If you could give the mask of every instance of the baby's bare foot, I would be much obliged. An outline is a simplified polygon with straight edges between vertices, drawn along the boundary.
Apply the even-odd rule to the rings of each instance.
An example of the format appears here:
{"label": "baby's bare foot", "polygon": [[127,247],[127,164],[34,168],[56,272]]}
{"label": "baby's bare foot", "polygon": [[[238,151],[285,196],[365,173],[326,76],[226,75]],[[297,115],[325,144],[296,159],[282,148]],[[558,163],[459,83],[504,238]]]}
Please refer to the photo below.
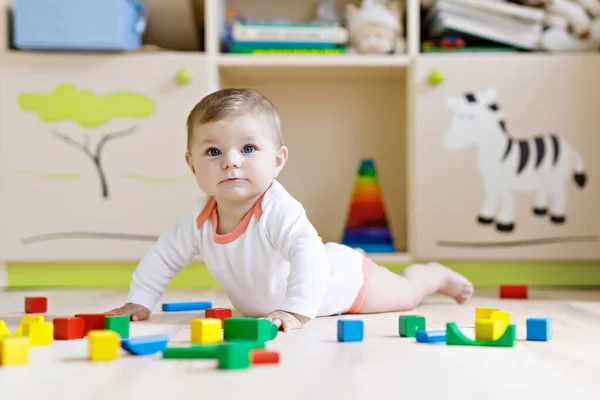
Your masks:
{"label": "baby's bare foot", "polygon": [[463,304],[472,297],[474,290],[472,283],[462,275],[438,263],[429,263],[429,265],[439,269],[445,277],[444,284],[443,282],[438,292],[439,293],[454,298],[459,304]]}

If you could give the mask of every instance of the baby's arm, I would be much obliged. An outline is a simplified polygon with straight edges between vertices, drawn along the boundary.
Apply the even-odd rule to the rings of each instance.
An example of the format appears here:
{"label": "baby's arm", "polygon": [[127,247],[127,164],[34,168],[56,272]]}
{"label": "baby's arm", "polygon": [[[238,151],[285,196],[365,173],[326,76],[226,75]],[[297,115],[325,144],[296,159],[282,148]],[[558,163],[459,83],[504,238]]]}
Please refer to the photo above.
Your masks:
{"label": "baby's arm", "polygon": [[[267,318],[276,319],[275,323],[283,326],[284,330],[292,329],[300,327],[307,321],[315,318],[326,293],[331,265],[322,240],[318,233],[308,219],[302,206],[294,201],[286,201],[282,203],[276,202],[266,214],[265,226],[267,236],[270,242],[283,256],[290,264],[290,271],[287,282],[287,290],[285,298],[279,310],[275,310]],[[291,314],[299,321],[287,319],[281,315],[281,311]]]}
{"label": "baby's arm", "polygon": [[147,319],[152,309],[165,290],[166,286],[172,278],[191,262],[193,257],[200,254],[199,245],[199,237],[195,221],[198,211],[194,210],[172,228],[161,235],[157,241],[141,260],[134,272],[127,303],[122,307],[111,311],[131,316],[135,320]]}

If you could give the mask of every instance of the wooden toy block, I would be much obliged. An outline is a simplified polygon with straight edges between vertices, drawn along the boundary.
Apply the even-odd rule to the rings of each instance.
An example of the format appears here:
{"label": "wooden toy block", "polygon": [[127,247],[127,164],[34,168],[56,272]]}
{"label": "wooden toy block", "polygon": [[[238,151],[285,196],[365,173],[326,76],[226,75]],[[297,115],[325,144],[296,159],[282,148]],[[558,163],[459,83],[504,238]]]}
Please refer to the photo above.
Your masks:
{"label": "wooden toy block", "polygon": [[45,321],[43,316],[26,316],[22,317],[21,321],[17,329],[13,334],[15,336],[19,336],[24,335],[24,328],[26,324],[33,323],[40,323]]}
{"label": "wooden toy block", "polygon": [[528,318],[526,321],[526,337],[528,341],[550,341],[552,338],[552,320],[548,318]]}
{"label": "wooden toy block", "polygon": [[343,342],[359,342],[363,341],[364,337],[364,324],[362,320],[340,319],[337,324],[337,337],[338,341]]}
{"label": "wooden toy block", "polygon": [[504,333],[506,331],[507,325],[504,320],[495,320],[489,319],[487,320],[480,320],[476,322],[475,327],[475,340],[480,341],[494,341],[499,339]]}
{"label": "wooden toy block", "polygon": [[224,325],[224,320],[227,318],[231,318],[232,316],[232,311],[231,309],[223,308],[208,308],[205,312],[205,318],[220,318]]}
{"label": "wooden toy block", "polygon": [[0,339],[0,365],[4,366],[15,365],[24,365],[29,363],[29,352],[31,345],[30,338],[23,336],[7,336]]}
{"label": "wooden toy block", "polygon": [[505,322],[506,326],[510,325],[511,321],[510,313],[504,311],[498,310],[500,311],[495,311],[491,313],[489,319],[494,320]]}
{"label": "wooden toy block", "polygon": [[422,330],[426,330],[426,321],[423,316],[409,315],[401,315],[399,318],[399,335],[402,337],[415,337],[417,331]]}
{"label": "wooden toy block", "polygon": [[126,338],[121,340],[121,347],[130,353],[136,355],[151,355],[163,351],[166,347],[169,340],[169,336],[163,335],[153,335],[149,336],[145,336],[132,338]]}
{"label": "wooden toy block", "polygon": [[280,359],[279,353],[275,351],[257,350],[252,350],[250,353],[251,364],[274,364],[279,363]]}
{"label": "wooden toy block", "polygon": [[516,325],[512,324],[508,326],[504,333],[498,340],[492,341],[479,341],[468,338],[462,333],[454,322],[449,322],[446,326],[446,344],[449,345],[483,346],[500,347],[513,347],[516,343]]}
{"label": "wooden toy block", "polygon": [[84,335],[87,335],[89,331],[94,330],[104,330],[105,326],[105,316],[119,316],[122,314],[116,313],[81,313],[79,314],[75,314],[75,317],[82,318],[84,321]]}
{"label": "wooden toy block", "polygon": [[499,294],[500,298],[524,299],[528,298],[528,285],[501,285],[499,288]]}
{"label": "wooden toy block", "polygon": [[168,359],[214,359],[218,358],[218,350],[221,345],[194,345],[190,347],[168,347],[163,350],[163,358]]}
{"label": "wooden toy block", "polygon": [[24,334],[30,338],[31,346],[37,347],[40,346],[47,346],[51,345],[53,340],[54,326],[52,322],[39,322],[35,323],[29,323],[25,324],[24,329]]}
{"label": "wooden toy block", "polygon": [[47,297],[25,297],[25,313],[47,313]]}
{"label": "wooden toy block", "polygon": [[130,316],[118,315],[116,316],[106,316],[104,320],[104,329],[109,330],[115,331],[122,338],[129,338],[130,334]]}
{"label": "wooden toy block", "polygon": [[8,328],[5,321],[4,320],[0,320],[0,338],[7,336],[11,336],[11,333]]}
{"label": "wooden toy block", "polygon": [[232,370],[249,368],[250,364],[250,352],[253,348],[246,343],[242,342],[235,342],[233,343],[227,343],[220,345],[217,351],[218,367],[220,369]]}
{"label": "wooden toy block", "polygon": [[499,309],[495,308],[491,308],[477,307],[475,311],[475,323],[479,320],[485,320],[490,319],[492,312],[496,311],[500,311]]}
{"label": "wooden toy block", "polygon": [[85,333],[84,328],[85,326],[84,319],[77,317],[72,318],[56,318],[53,320],[54,328],[54,340],[69,340],[80,339],[85,337]]}
{"label": "wooden toy block", "polygon": [[200,311],[205,310],[212,307],[212,302],[181,302],[177,303],[166,303],[162,304],[162,311],[165,312],[190,311]]}
{"label": "wooden toy block", "polygon": [[95,361],[109,361],[117,359],[120,339],[119,335],[115,332],[111,330],[92,330],[88,332],[89,354],[90,360]]}
{"label": "wooden toy block", "polygon": [[267,319],[245,318],[228,318],[223,321],[224,326],[223,333],[225,341],[236,341],[236,340],[264,342],[275,339],[278,333],[278,327]]}
{"label": "wooden toy block", "polygon": [[222,341],[221,334],[223,321],[217,318],[207,318],[203,319],[195,319],[190,322],[191,330],[191,342],[194,344],[207,344],[218,343]]}
{"label": "wooden toy block", "polygon": [[428,331],[424,330],[420,330],[415,332],[416,341],[422,343],[433,343],[446,342],[446,330],[432,330]]}

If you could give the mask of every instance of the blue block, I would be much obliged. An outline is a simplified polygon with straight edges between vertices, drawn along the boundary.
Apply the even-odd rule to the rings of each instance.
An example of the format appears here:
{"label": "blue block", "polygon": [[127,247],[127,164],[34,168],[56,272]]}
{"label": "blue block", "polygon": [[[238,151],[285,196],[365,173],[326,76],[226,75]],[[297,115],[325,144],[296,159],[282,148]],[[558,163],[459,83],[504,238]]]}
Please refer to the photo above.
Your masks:
{"label": "blue block", "polygon": [[130,353],[136,355],[151,355],[164,350],[168,344],[169,336],[163,335],[154,335],[150,336],[146,336],[123,339],[121,342],[121,347]]}
{"label": "blue block", "polygon": [[552,338],[552,320],[548,318],[530,318],[526,320],[526,333],[528,341],[550,341]]}
{"label": "blue block", "polygon": [[363,340],[364,336],[364,324],[362,320],[355,320],[346,319],[342,320],[338,320],[338,341],[345,342],[359,342]]}
{"label": "blue block", "polygon": [[415,336],[417,342],[425,343],[429,343],[446,342],[446,330],[432,330],[428,331],[420,330],[421,331],[416,331]]}
{"label": "blue block", "polygon": [[198,311],[205,310],[212,307],[212,302],[183,302],[179,303],[166,303],[162,304],[162,311],[166,312],[187,311]]}
{"label": "blue block", "polygon": [[395,249],[393,244],[378,244],[358,243],[354,243],[350,244],[342,243],[352,248],[359,248],[363,249],[367,253],[394,253]]}

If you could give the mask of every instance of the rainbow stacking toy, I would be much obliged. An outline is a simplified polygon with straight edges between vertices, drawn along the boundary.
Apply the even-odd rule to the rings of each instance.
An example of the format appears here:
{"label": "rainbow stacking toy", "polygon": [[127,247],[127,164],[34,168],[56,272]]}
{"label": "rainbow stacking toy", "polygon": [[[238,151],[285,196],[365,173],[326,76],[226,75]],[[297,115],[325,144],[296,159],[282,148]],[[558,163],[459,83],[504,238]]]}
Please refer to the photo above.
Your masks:
{"label": "rainbow stacking toy", "polygon": [[374,162],[372,159],[362,159],[352,196],[350,208],[342,243],[353,248],[360,248],[369,253],[384,253],[395,252],[392,236],[388,225]]}

